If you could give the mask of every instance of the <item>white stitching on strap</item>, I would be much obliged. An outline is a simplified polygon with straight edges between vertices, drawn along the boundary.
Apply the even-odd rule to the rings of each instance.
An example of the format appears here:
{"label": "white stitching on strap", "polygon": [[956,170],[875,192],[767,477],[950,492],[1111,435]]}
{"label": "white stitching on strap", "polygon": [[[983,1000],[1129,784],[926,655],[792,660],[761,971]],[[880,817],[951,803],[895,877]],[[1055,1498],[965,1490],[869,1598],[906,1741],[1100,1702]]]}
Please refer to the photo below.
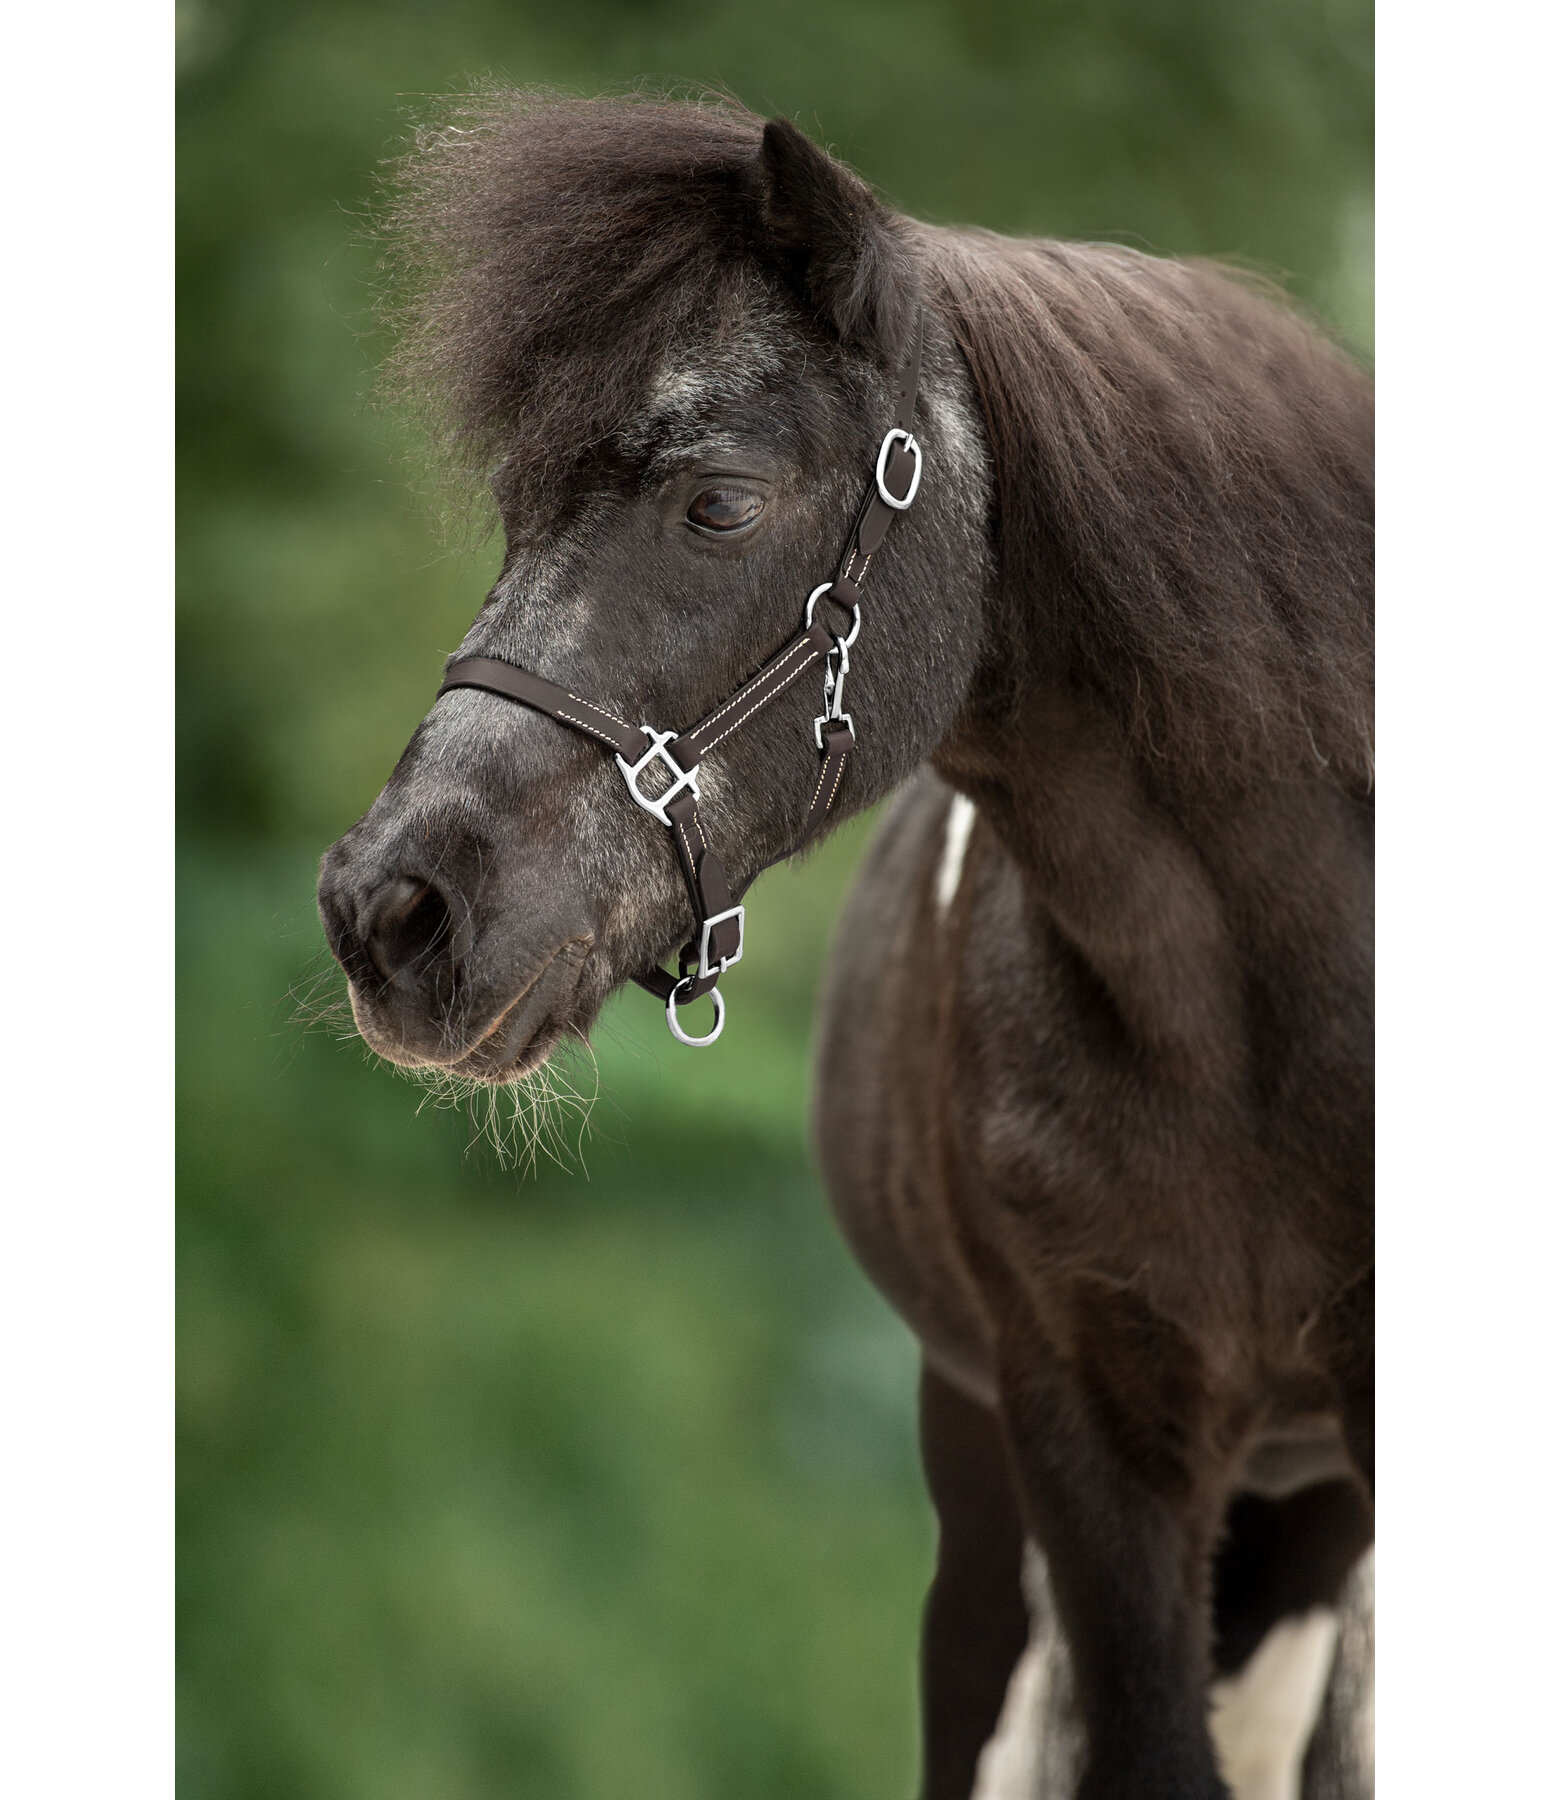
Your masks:
{"label": "white stitching on strap", "polygon": [[741,701],[751,695],[764,682],[774,677],[780,672],[782,664],[806,645],[812,650],[805,637],[792,644],[789,648],[777,661],[761,672],[742,690],[704,720],[697,730],[708,729]]}
{"label": "white stitching on strap", "polygon": [[821,763],[818,782],[806,813],[810,816],[816,806],[824,785],[824,766]]}
{"label": "white stitching on strap", "polygon": [[[837,794],[839,784],[849,752],[841,753],[834,775],[834,781],[829,801],[824,808],[826,814],[830,809]],[[823,790],[828,760],[827,755],[820,767],[819,780],[813,796],[809,804],[808,813],[811,814]]]}
{"label": "white stitching on strap", "polygon": [[836,770],[834,782],[828,802],[825,807],[826,816],[831,809],[838,792],[838,788],[848,756],[848,752],[841,755],[838,766]]}
{"label": "white stitching on strap", "polygon": [[[589,721],[573,717],[557,708],[555,708],[552,716],[563,720],[589,733],[594,733],[598,729]],[[613,715],[602,715],[609,718]],[[632,729],[626,726],[626,730]]]}
{"label": "white stitching on strap", "polygon": [[566,691],[569,698],[579,705],[587,708],[597,713],[601,716],[612,720],[620,725],[627,731],[631,731],[635,729],[617,715],[595,703]]}
{"label": "white stitching on strap", "polygon": [[[769,700],[785,689],[781,688],[774,689],[763,697],[739,720],[702,746],[702,755],[706,754],[723,738],[746,721]],[[791,672],[792,679],[821,654],[809,645],[809,654],[802,664]]]}

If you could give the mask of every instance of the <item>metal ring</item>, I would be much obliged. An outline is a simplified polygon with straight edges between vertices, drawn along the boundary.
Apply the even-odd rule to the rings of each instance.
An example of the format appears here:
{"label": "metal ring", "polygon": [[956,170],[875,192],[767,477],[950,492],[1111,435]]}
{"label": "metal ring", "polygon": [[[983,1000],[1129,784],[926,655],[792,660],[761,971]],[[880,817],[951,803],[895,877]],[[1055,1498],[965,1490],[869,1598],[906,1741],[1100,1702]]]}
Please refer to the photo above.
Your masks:
{"label": "metal ring", "polygon": [[707,1047],[715,1043],[722,1031],[725,1018],[725,1002],[719,988],[712,988],[709,993],[715,1012],[715,1022],[709,1034],[702,1037],[695,1037],[686,1033],[678,1023],[676,1010],[679,989],[691,985],[696,978],[690,975],[682,979],[675,986],[666,1001],[666,1014],[668,1026],[673,1036],[684,1045],[696,1048]]}
{"label": "metal ring", "polygon": [[[875,484],[880,498],[890,507],[898,511],[907,510],[915,500],[923,470],[923,459],[918,443],[909,431],[895,427],[886,434],[879,451],[875,469]],[[895,498],[886,485],[884,471],[890,447],[897,440],[913,455],[914,465],[913,475],[906,496],[901,499]]]}
{"label": "metal ring", "polygon": [[[806,604],[805,617],[805,628],[811,629],[813,623],[815,606],[819,597],[832,589],[834,582],[823,582],[811,592]],[[860,606],[858,601],[852,605],[853,620],[849,635],[836,641],[848,648],[854,645],[859,634],[861,618]]]}

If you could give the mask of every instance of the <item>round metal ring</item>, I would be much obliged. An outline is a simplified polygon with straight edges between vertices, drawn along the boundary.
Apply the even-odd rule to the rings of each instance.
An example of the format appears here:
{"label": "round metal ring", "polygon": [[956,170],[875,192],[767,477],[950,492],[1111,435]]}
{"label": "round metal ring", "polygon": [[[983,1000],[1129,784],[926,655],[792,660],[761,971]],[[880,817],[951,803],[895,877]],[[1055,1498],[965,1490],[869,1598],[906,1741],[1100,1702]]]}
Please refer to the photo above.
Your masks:
{"label": "round metal ring", "polygon": [[[808,598],[805,613],[805,627],[811,629],[813,622],[816,603],[820,596],[832,589],[834,582],[824,582],[814,589]],[[859,634],[861,618],[861,611],[859,602],[852,605],[852,627],[847,637],[835,640],[846,648],[853,646]]]}
{"label": "round metal ring", "polygon": [[[923,470],[923,458],[918,444],[911,432],[895,427],[890,430],[882,441],[875,468],[875,483],[879,496],[889,507],[899,511],[907,510],[915,500]],[[901,499],[895,498],[886,485],[884,473],[890,447],[897,439],[914,458],[913,475],[906,495]]]}
{"label": "round metal ring", "polygon": [[694,1037],[685,1032],[678,1022],[676,1009],[679,989],[691,985],[695,977],[690,976],[683,979],[676,985],[666,1001],[666,1015],[669,1028],[673,1036],[684,1045],[696,1048],[707,1047],[715,1043],[722,1031],[725,1018],[725,1001],[718,987],[711,989],[709,994],[715,1011],[715,1022],[709,1034],[701,1037]]}

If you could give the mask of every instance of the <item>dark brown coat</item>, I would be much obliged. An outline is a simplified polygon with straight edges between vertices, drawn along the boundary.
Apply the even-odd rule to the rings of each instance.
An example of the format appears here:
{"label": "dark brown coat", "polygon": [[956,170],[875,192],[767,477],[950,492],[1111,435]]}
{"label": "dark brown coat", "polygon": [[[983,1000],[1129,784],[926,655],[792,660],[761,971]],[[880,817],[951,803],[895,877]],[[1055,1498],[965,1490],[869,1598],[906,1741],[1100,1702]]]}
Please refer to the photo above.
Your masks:
{"label": "dark brown coat", "polygon": [[[1222,1800],[1206,1717],[1211,1675],[1237,1666],[1272,1619],[1331,1597],[1371,1532],[1371,389],[1366,377],[1280,302],[1227,272],[1106,247],[1019,243],[905,221],[792,128],[732,108],[491,97],[418,147],[394,228],[410,285],[398,379],[431,390],[457,453],[493,479],[508,555],[461,652],[515,661],[633,718],[686,727],[791,635],[805,593],[832,568],[870,471],[889,383],[922,302],[927,325],[918,425],[927,479],[869,575],[865,633],[846,692],[860,731],[837,819],[917,776],[880,834],[836,947],[819,1072],[819,1147],[841,1220],[863,1263],[921,1337],[926,1471],[944,1531],[926,1638],[927,1794],[963,1800],[1027,1622],[1017,1571],[1025,1532],[1041,1546],[1071,1658],[1084,1747],[1083,1799]],[[621,981],[683,940],[684,898],[666,836],[630,804],[610,760],[554,722],[465,689],[438,700],[372,810],[327,856],[319,896],[364,1035],[389,1058],[516,1080],[592,1020]],[[705,812],[735,889],[795,836],[812,787],[812,695],[790,690],[702,765]],[[731,491],[746,529],[701,530],[696,496]]]}

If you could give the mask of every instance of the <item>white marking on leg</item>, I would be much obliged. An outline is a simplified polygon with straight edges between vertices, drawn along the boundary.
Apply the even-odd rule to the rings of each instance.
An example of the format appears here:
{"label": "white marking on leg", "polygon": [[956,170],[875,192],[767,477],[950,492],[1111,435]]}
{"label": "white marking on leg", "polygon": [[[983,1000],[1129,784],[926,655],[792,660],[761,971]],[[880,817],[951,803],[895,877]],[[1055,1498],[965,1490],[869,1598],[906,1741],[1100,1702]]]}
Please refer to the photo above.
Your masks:
{"label": "white marking on leg", "polygon": [[1013,1671],[994,1735],[980,1752],[972,1800],[1073,1800],[1083,1764],[1084,1735],[1077,1714],[1069,1647],[1057,1623],[1043,1555],[1030,1541],[1025,1548],[1023,1584],[1030,1612],[1030,1643]]}
{"label": "white marking on leg", "polygon": [[1347,1581],[1338,1612],[1338,1638],[1321,1712],[1304,1758],[1303,1781],[1312,1792],[1341,1795],[1342,1800],[1373,1800],[1375,1785],[1373,1728],[1374,1552],[1370,1549]]}
{"label": "white marking on leg", "polygon": [[1051,1644],[1047,1632],[1033,1642],[1014,1668],[995,1733],[980,1753],[972,1800],[1026,1800],[1035,1790],[1039,1753],[1048,1702]]}
{"label": "white marking on leg", "polygon": [[961,794],[954,793],[947,815],[942,858],[937,871],[935,897],[939,914],[945,914],[957,891],[975,818],[975,804]]}
{"label": "white marking on leg", "polygon": [[1299,1617],[1283,1619],[1266,1635],[1247,1664],[1235,1677],[1217,1682],[1212,1691],[1211,1729],[1224,1777],[1236,1800],[1297,1800],[1304,1754],[1321,1706],[1336,1645],[1337,1617],[1333,1609],[1318,1607]]}

